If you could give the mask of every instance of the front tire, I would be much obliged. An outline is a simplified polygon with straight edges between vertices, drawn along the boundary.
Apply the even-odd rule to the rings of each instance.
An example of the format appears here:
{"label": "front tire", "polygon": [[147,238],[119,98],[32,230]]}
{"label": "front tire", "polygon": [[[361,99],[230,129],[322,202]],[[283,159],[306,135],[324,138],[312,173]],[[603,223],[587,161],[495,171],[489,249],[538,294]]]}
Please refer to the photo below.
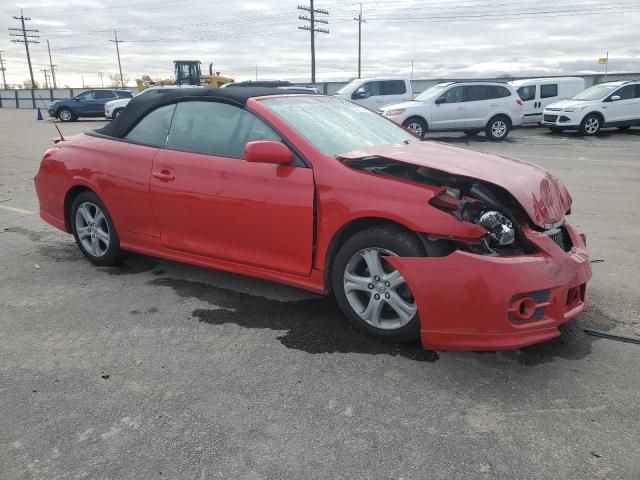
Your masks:
{"label": "front tire", "polygon": [[428,126],[425,120],[419,117],[410,117],[404,121],[402,125],[410,131],[421,139],[424,139],[428,129]]}
{"label": "front tire", "polygon": [[70,217],[73,235],[79,248],[86,257],[95,264],[102,266],[111,266],[117,264],[120,257],[119,238],[111,217],[105,206],[95,193],[86,191],[79,194],[74,200],[71,206]]}
{"label": "front tire", "polygon": [[356,327],[372,336],[394,342],[410,342],[419,338],[419,322],[416,301],[409,287],[399,271],[386,262],[383,257],[390,256],[416,257],[425,255],[423,248],[415,236],[398,227],[388,226],[376,226],[359,232],[345,242],[337,253],[331,272],[333,290],[337,301],[345,315]]}
{"label": "front tire", "polygon": [[593,136],[597,135],[600,131],[602,127],[602,120],[600,116],[595,114],[590,114],[585,117],[581,123],[580,128],[580,133],[584,136]]}
{"label": "front tire", "polygon": [[496,116],[489,121],[486,126],[485,131],[487,137],[492,141],[501,141],[505,139],[508,135],[511,128],[509,119],[503,116]]}
{"label": "front tire", "polygon": [[58,119],[63,122],[68,122],[73,121],[77,118],[74,114],[73,111],[67,108],[62,108],[58,111],[57,115]]}
{"label": "front tire", "polygon": [[114,120],[118,118],[120,116],[124,109],[116,109],[113,114],[113,118]]}

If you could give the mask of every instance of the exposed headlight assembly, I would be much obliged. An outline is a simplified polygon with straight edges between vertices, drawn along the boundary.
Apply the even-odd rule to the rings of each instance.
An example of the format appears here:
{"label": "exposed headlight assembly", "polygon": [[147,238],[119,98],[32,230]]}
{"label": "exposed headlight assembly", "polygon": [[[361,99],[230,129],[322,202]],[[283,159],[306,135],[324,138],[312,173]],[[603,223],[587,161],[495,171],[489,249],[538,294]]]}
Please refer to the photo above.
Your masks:
{"label": "exposed headlight assembly", "polygon": [[513,244],[515,237],[515,230],[511,221],[504,215],[496,211],[486,211],[480,215],[476,223],[487,230],[488,236],[500,246],[504,246]]}

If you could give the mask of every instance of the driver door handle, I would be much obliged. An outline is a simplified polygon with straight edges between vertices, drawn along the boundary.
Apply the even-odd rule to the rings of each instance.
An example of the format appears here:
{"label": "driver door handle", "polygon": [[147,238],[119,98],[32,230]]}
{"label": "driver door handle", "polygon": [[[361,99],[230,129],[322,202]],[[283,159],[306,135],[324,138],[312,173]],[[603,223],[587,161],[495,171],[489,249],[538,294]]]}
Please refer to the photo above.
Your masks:
{"label": "driver door handle", "polygon": [[162,181],[170,181],[175,179],[175,176],[167,169],[162,169],[159,171],[154,171],[152,172],[152,176]]}

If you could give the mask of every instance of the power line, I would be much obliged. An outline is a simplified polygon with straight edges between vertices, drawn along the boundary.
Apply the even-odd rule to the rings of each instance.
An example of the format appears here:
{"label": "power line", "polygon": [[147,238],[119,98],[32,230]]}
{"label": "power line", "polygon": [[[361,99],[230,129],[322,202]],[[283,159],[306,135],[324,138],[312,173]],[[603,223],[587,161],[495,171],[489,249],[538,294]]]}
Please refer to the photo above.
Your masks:
{"label": "power line", "polygon": [[[29,44],[41,43],[35,39],[39,38],[38,31],[37,29],[27,29],[25,25],[25,21],[30,21],[31,17],[24,17],[22,10],[20,16],[13,16],[14,20],[18,20],[22,23],[20,28],[9,28],[10,31],[15,31],[21,33],[10,33],[10,36],[18,37],[22,37],[22,39],[12,39],[12,42],[17,43],[24,43],[26,51],[27,59],[30,73],[31,83],[31,89],[35,88],[35,78],[34,78],[29,49]],[[33,100],[34,106],[35,109],[35,100]]]}
{"label": "power line", "polygon": [[311,83],[315,83],[315,33],[323,33],[328,34],[330,30],[320,27],[316,27],[316,23],[329,24],[328,20],[320,18],[321,19],[316,18],[316,15],[328,15],[329,11],[327,10],[314,8],[314,1],[310,0],[310,6],[299,5],[296,9],[308,12],[309,16],[299,15],[300,20],[308,21],[310,25],[298,26],[298,29],[310,31],[311,49]]}

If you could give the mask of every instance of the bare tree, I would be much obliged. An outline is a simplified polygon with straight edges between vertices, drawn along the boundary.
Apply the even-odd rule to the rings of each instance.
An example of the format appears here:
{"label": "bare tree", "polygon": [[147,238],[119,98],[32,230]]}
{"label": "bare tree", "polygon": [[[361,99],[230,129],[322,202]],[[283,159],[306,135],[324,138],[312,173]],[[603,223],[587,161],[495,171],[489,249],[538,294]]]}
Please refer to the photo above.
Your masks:
{"label": "bare tree", "polygon": [[127,85],[130,80],[129,78],[125,77],[124,77],[121,82],[121,78],[119,74],[109,74],[109,78],[111,83],[110,87],[120,87],[122,84]]}
{"label": "bare tree", "polygon": [[40,88],[40,85],[38,81],[34,81],[36,82],[32,85],[32,84],[31,80],[28,79],[23,81],[23,86],[25,89]]}

